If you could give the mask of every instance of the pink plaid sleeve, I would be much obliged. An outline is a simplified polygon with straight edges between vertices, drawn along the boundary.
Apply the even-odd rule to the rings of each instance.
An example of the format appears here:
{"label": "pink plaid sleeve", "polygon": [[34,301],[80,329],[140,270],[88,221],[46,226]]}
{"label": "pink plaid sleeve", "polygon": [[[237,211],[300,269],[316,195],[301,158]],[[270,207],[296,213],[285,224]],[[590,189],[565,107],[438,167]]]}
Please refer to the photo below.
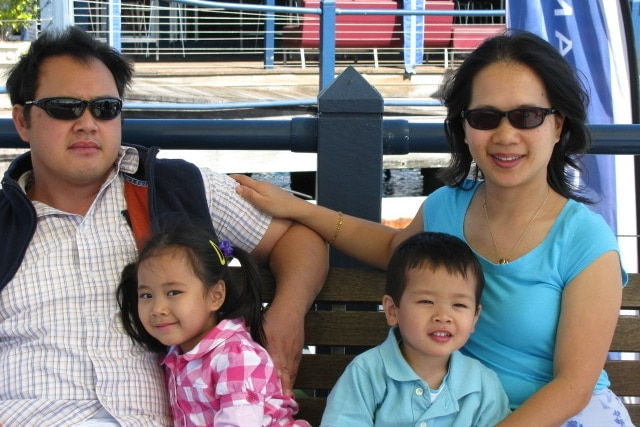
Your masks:
{"label": "pink plaid sleeve", "polygon": [[238,427],[259,426],[263,425],[264,414],[263,407],[255,405],[243,405],[241,406],[227,406],[216,414],[215,419],[215,427]]}
{"label": "pink plaid sleeve", "polygon": [[[231,339],[225,342],[224,347],[215,359],[215,370],[217,371],[216,394],[219,398],[220,406],[216,419],[221,415],[227,419],[234,417],[254,417],[259,413],[263,416],[262,423],[252,422],[246,419],[238,420],[239,425],[258,425],[278,427],[293,426],[306,427],[310,425],[305,421],[295,421],[292,416],[299,410],[297,404],[292,398],[284,396],[280,380],[278,378],[273,362],[264,348],[250,341],[245,340],[239,341]],[[257,408],[249,410],[247,406]]]}
{"label": "pink plaid sleeve", "polygon": [[174,347],[163,362],[167,370],[167,383],[171,400],[171,407],[174,425],[183,427],[204,426],[217,426],[311,427],[306,421],[296,420],[292,417],[298,412],[297,403],[290,397],[283,395],[283,390],[272,360],[264,348],[253,341],[241,320],[227,319],[222,321],[190,352],[181,356]]}

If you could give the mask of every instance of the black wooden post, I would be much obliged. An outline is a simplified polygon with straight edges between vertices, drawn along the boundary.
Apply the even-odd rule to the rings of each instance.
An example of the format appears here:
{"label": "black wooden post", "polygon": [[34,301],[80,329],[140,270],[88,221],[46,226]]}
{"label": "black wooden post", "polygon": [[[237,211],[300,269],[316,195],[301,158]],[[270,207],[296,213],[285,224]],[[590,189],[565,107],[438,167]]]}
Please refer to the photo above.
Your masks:
{"label": "black wooden post", "polygon": [[[379,222],[381,218],[383,150],[383,120],[384,104],[382,95],[372,86],[353,67],[349,67],[318,95],[318,103],[317,200],[319,204],[352,215]],[[336,266],[348,267],[359,265],[356,261],[333,249],[331,255],[331,265]]]}

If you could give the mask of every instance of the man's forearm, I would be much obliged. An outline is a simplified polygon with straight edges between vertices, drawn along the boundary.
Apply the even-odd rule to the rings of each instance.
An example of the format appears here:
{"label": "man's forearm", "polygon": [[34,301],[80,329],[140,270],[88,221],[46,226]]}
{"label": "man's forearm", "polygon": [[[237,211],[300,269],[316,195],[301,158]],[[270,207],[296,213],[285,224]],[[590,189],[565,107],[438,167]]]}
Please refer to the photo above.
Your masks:
{"label": "man's forearm", "polygon": [[302,316],[306,313],[324,284],[328,269],[328,248],[326,243],[317,233],[295,222],[280,239],[274,247],[269,260],[270,268],[276,280],[276,295],[274,304],[278,305],[285,301],[290,310]]}

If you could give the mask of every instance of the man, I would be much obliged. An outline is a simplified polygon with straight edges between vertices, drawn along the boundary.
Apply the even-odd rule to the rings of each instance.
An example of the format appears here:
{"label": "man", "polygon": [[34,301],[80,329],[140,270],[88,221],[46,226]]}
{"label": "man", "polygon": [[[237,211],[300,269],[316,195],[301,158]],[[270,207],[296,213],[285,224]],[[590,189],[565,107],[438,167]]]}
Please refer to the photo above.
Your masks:
{"label": "man", "polygon": [[209,224],[219,236],[250,252],[260,261],[269,265],[278,282],[278,292],[265,320],[268,348],[279,369],[285,391],[292,388],[302,347],[304,316],[326,277],[328,256],[325,241],[302,225],[270,218],[237,196],[233,179],[183,162],[157,159],[153,150],[121,145],[121,101],[134,69],[119,53],[74,26],[61,32],[42,34],[11,71],[6,84],[11,100],[13,120],[20,136],[30,147],[30,152],[14,161],[6,173],[0,198],[0,233],[3,243],[0,253],[0,397],[0,426],[159,426],[170,425],[162,374],[154,357],[133,343],[125,334],[118,320],[115,290],[123,267],[135,258],[136,252],[155,224],[172,217]]}

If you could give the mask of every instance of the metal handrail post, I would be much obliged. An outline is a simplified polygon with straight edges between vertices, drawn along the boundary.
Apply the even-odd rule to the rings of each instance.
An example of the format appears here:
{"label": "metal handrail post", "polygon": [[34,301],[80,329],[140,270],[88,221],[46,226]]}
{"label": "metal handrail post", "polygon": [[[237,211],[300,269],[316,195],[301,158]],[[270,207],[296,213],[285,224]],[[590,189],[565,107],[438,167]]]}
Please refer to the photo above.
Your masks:
{"label": "metal handrail post", "polygon": [[335,77],[336,35],[336,0],[321,0],[320,29],[320,61],[319,66],[320,80],[319,85],[321,91],[331,84]]}
{"label": "metal handrail post", "polygon": [[[383,117],[384,107],[382,95],[363,77],[353,67],[349,67],[333,81],[333,83],[319,94],[318,105],[317,187],[316,191],[318,204],[342,211],[348,214],[378,222],[381,217],[383,151]],[[333,266],[352,266],[359,263],[332,248],[330,259]]]}
{"label": "metal handrail post", "polygon": [[[275,32],[275,14],[273,10],[267,10],[265,13],[264,44],[265,42],[264,61],[264,69],[273,69],[274,67]],[[275,0],[267,0],[266,2],[267,6],[271,7],[275,6]]]}

